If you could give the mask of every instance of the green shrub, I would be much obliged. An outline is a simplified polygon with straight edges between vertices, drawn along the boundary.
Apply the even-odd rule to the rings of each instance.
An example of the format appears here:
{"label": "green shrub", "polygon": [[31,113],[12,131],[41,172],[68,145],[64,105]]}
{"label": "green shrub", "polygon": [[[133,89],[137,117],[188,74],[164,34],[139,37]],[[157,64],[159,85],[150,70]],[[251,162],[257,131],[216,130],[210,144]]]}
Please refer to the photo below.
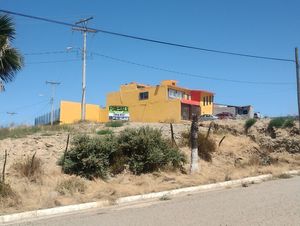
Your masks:
{"label": "green shrub", "polygon": [[246,120],[245,124],[244,125],[245,133],[247,134],[250,128],[255,124],[257,120],[253,118]]}
{"label": "green shrub", "polygon": [[[216,151],[216,146],[215,141],[211,138],[209,137],[205,138],[207,137],[203,134],[199,132],[198,135],[198,153],[199,157],[206,161],[211,161],[212,159],[212,153]],[[182,138],[181,145],[191,147],[190,138],[190,132],[188,131],[186,131],[181,134]]]}
{"label": "green shrub", "polygon": [[180,151],[177,147],[172,147],[170,142],[162,138],[162,133],[158,130],[147,127],[143,127],[138,129],[127,129],[121,132],[118,137],[114,137],[113,135],[93,138],[83,135],[76,137],[72,144],[72,148],[66,154],[64,162],[62,162],[64,158],[63,155],[59,163],[59,164],[63,166],[63,171],[68,174],[75,174],[90,179],[97,177],[106,178],[109,173],[116,174],[120,173],[128,166],[130,171],[131,171],[135,174],[147,173],[168,168],[179,168],[181,169],[186,160],[185,156]]}
{"label": "green shrub", "polygon": [[113,134],[113,131],[109,129],[102,129],[104,130],[99,130],[96,132],[98,135],[102,135]]}
{"label": "green shrub", "polygon": [[56,189],[59,193],[63,195],[70,194],[72,195],[77,192],[82,193],[84,193],[87,187],[85,184],[84,180],[83,180],[80,178],[73,176],[69,178],[62,181],[57,184]]}
{"label": "green shrub", "polygon": [[121,132],[118,141],[118,154],[125,156],[129,166],[129,169],[135,174],[147,173],[159,170],[160,169],[168,167],[177,168],[181,168],[186,160],[184,155],[180,152],[178,148],[172,147],[171,143],[164,139],[162,137],[160,130],[147,127],[142,127],[137,129],[127,129]]}
{"label": "green shrub", "polygon": [[105,126],[108,127],[122,127],[124,123],[124,121],[110,121],[106,123]]}
{"label": "green shrub", "polygon": [[279,118],[275,118],[273,119],[269,122],[267,130],[270,131],[274,128],[281,128],[283,125],[285,121],[285,118],[281,117],[277,117]]}
{"label": "green shrub", "polygon": [[115,149],[116,143],[113,141],[115,140],[113,136],[98,137],[92,138],[86,135],[78,135],[72,143],[72,147],[66,154],[65,158],[64,163],[62,162],[63,156],[58,164],[63,165],[63,171],[68,174],[73,174],[84,177],[90,179],[97,177],[106,178],[109,172],[109,159],[111,154]]}
{"label": "green shrub", "polygon": [[295,123],[293,118],[287,118],[284,123],[282,127],[285,128],[291,128],[296,125],[295,124]]}

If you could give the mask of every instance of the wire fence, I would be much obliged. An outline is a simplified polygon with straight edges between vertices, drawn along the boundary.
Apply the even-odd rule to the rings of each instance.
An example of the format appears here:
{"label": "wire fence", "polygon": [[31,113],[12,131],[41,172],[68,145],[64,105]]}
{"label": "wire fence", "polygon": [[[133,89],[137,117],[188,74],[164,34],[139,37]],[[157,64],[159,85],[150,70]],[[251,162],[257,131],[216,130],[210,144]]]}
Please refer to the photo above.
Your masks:
{"label": "wire fence", "polygon": [[[45,114],[35,118],[35,126],[42,125],[47,125],[51,124],[51,112]],[[53,118],[53,123],[56,123],[60,121],[60,109],[58,109],[54,111]]]}

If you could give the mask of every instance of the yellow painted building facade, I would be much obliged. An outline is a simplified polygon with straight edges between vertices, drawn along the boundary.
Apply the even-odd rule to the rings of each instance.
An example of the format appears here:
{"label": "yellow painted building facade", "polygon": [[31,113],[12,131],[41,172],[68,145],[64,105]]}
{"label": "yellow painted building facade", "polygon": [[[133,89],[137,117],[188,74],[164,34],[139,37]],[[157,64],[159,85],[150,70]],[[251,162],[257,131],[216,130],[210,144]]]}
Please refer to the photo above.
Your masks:
{"label": "yellow painted building facade", "polygon": [[[119,92],[114,92],[107,94],[106,101],[106,108],[101,108],[97,105],[86,104],[86,120],[98,122],[106,122],[110,120],[109,115],[109,106],[124,106],[128,107],[130,121],[141,122],[179,122],[182,120],[190,120],[193,114],[212,114],[213,110],[213,93],[207,91],[197,90],[191,90],[177,86],[177,82],[173,80],[165,80],[159,85],[153,86],[143,85],[145,84],[132,83],[121,85]],[[72,123],[80,120],[80,103],[65,101],[61,101],[60,108],[60,123]]]}

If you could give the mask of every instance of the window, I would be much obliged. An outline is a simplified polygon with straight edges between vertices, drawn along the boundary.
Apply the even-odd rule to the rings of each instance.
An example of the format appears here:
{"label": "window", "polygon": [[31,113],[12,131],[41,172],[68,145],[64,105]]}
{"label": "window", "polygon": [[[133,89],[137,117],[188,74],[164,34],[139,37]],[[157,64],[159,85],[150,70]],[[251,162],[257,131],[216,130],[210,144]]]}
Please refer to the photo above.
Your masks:
{"label": "window", "polygon": [[168,89],[168,94],[169,98],[182,99],[184,97],[184,93],[180,91],[172,89]]}
{"label": "window", "polygon": [[140,93],[139,94],[139,100],[145,100],[149,98],[149,93],[147,92],[142,92]]}
{"label": "window", "polygon": [[212,102],[212,96],[209,96],[209,103],[211,106]]}
{"label": "window", "polygon": [[205,100],[207,98],[203,97],[203,103],[204,107],[206,103]]}

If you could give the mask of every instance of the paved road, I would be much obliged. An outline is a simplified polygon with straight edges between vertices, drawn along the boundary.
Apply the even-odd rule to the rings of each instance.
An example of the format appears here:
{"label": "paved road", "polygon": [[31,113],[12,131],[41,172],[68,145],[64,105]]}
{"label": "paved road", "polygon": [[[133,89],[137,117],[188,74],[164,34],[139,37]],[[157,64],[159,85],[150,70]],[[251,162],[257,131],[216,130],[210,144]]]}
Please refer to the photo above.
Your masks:
{"label": "paved road", "polygon": [[141,203],[129,206],[113,207],[78,213],[71,215],[12,225],[30,226],[32,225],[43,226],[58,226],[63,225],[67,226],[100,225],[118,225],[122,226],[133,225],[161,225],[165,226],[184,225],[193,225],[197,226],[202,225],[283,225],[300,225],[300,176],[292,178],[265,182],[261,184],[251,185],[248,187],[235,188],[196,194],[173,198],[167,201],[161,201],[157,200],[152,202]]}

